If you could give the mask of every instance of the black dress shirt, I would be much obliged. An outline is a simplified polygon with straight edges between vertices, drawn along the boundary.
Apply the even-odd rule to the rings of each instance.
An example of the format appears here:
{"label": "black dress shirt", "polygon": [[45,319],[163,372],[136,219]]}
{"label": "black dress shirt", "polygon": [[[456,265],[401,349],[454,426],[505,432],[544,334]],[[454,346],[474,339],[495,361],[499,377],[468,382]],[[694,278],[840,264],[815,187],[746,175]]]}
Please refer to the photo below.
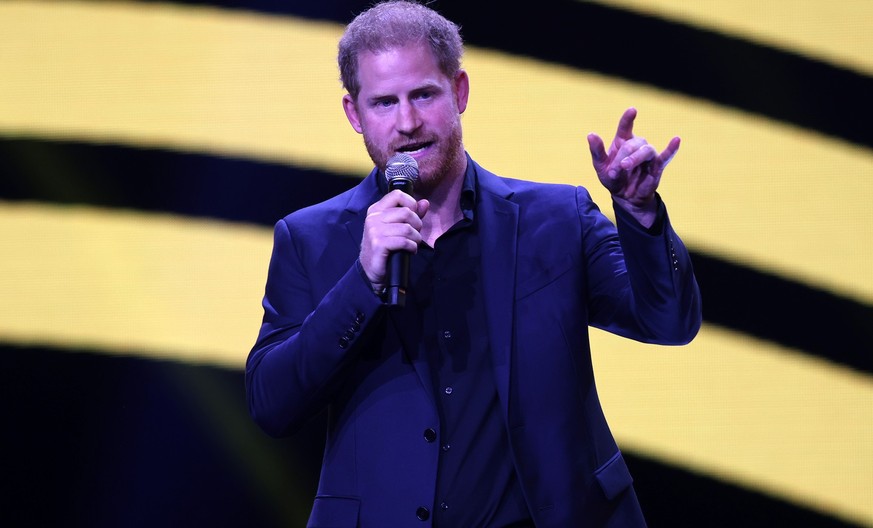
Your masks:
{"label": "black dress shirt", "polygon": [[481,527],[501,527],[529,521],[529,515],[512,460],[504,417],[501,411],[493,374],[491,354],[486,331],[486,303],[481,290],[481,248],[475,216],[476,192],[476,173],[469,162],[461,199],[463,218],[436,241],[433,248],[423,243],[410,262],[410,285],[405,309],[416,313],[405,314],[404,320],[417,322],[405,328],[407,343],[419,343],[418,353],[428,358],[440,420],[438,481],[433,509],[433,526],[444,527],[474,526]]}

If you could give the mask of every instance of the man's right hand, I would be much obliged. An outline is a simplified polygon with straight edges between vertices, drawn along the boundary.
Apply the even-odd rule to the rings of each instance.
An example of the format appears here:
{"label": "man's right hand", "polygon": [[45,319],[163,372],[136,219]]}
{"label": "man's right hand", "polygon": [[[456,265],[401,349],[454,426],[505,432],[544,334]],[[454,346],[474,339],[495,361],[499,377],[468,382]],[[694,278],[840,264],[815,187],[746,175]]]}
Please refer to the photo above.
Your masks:
{"label": "man's right hand", "polygon": [[430,206],[428,200],[417,200],[400,190],[393,190],[369,207],[365,221],[359,259],[362,267],[374,290],[379,292],[385,287],[388,257],[391,252],[406,251],[413,254],[417,252],[418,244],[423,240],[420,233],[422,226],[422,219]]}

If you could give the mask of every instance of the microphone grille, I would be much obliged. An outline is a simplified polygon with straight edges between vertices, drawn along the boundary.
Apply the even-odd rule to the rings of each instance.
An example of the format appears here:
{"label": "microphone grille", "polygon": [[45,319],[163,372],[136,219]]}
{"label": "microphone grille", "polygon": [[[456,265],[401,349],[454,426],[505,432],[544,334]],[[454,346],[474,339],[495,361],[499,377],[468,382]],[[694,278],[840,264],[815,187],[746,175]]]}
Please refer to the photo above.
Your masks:
{"label": "microphone grille", "polygon": [[394,180],[400,179],[414,182],[418,180],[419,174],[417,161],[410,155],[403,153],[397,153],[388,160],[385,171],[385,176],[389,183]]}

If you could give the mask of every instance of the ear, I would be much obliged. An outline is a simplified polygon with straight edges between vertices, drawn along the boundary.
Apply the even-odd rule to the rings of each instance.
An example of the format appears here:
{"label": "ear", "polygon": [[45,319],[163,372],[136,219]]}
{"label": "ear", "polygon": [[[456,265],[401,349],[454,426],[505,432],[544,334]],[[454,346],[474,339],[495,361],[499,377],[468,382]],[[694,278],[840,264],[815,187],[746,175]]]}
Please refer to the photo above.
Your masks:
{"label": "ear", "polygon": [[356,104],[351,95],[345,94],[342,99],[343,108],[349,122],[354,130],[360,134],[363,133],[360,117],[357,110]]}
{"label": "ear", "polygon": [[455,96],[459,114],[463,114],[467,106],[469,91],[469,80],[467,72],[464,70],[459,70],[454,79]]}

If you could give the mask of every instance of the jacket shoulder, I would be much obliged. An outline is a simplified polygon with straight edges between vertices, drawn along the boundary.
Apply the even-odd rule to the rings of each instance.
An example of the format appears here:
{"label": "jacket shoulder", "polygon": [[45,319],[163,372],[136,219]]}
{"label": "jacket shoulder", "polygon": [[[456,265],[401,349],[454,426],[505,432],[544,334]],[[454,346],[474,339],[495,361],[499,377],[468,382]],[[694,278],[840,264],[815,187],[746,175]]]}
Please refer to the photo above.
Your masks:
{"label": "jacket shoulder", "polygon": [[372,173],[367,178],[345,191],[321,202],[304,207],[291,212],[280,220],[290,226],[313,227],[322,227],[328,223],[334,222],[347,213],[353,214],[365,210],[374,200],[378,190]]}
{"label": "jacket shoulder", "polygon": [[566,184],[542,182],[499,176],[477,165],[480,188],[483,192],[489,193],[522,205],[526,204],[530,205],[548,207],[561,206],[565,207],[572,205],[575,210],[579,199],[590,200],[590,195],[585,187]]}

